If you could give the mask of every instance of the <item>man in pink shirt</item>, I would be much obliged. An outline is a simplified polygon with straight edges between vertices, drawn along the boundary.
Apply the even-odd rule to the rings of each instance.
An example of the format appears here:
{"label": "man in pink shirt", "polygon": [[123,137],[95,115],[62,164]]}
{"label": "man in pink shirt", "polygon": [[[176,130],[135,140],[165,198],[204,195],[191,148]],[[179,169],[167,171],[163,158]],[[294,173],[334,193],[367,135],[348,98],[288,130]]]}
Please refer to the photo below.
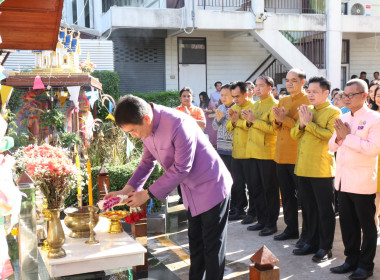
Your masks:
{"label": "man in pink shirt", "polygon": [[[344,264],[331,268],[331,272],[340,274],[354,271],[348,278],[353,279],[366,279],[373,275],[374,261],[377,243],[377,234],[374,220],[375,206],[374,200],[377,187],[377,157],[380,152],[380,114],[368,108],[365,104],[368,93],[368,87],[365,81],[358,79],[353,79],[348,82],[342,95],[344,104],[351,112],[344,114],[341,118],[335,120],[335,131],[329,142],[329,149],[333,152],[337,152],[335,187],[339,192],[339,209],[342,237],[345,248],[346,259]],[[363,232],[363,241],[361,245],[361,232]]]}

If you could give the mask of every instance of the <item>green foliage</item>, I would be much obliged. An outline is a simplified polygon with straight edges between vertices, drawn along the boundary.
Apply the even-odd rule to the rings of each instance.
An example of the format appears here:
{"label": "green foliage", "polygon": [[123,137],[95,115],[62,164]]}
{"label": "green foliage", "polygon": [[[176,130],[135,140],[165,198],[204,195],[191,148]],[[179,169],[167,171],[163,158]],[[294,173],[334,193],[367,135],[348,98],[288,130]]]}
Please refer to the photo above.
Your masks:
{"label": "green foliage", "polygon": [[169,107],[176,107],[180,104],[179,97],[179,92],[177,91],[163,91],[165,92],[160,92],[140,93],[130,93],[141,98],[147,101],[147,102],[151,102]]}
{"label": "green foliage", "polygon": [[[135,159],[129,163],[125,165],[115,166],[107,166],[107,170],[109,174],[110,184],[110,191],[114,191],[121,190],[125,185],[130,178],[137,167],[139,163],[139,159]],[[155,182],[164,172],[161,166],[156,165],[154,169],[149,178],[144,186],[144,190],[145,189]],[[100,166],[96,167],[92,167],[91,171],[92,175],[92,180],[94,188],[93,194],[94,196],[94,205],[97,201],[98,193],[96,188],[97,184],[97,179],[98,173],[101,167]],[[73,188],[64,203],[66,207],[77,204],[77,190]],[[84,205],[88,205],[88,187],[84,186],[83,193],[84,199],[83,201]],[[154,203],[153,212],[159,211],[161,208],[162,202],[156,199],[155,198]]]}
{"label": "green foliage", "polygon": [[11,112],[17,112],[21,107],[23,102],[22,97],[26,92],[26,91],[22,89],[17,89],[15,87],[8,102],[7,107]]}
{"label": "green foliage", "polygon": [[60,134],[59,139],[60,145],[61,145],[65,148],[70,148],[74,147],[75,144],[78,144],[78,146],[81,146],[81,142],[82,142],[80,138],[76,133],[68,132],[62,132],[64,133]]}
{"label": "green foliage", "polygon": [[[96,70],[90,74],[94,77],[99,79],[99,80],[102,84],[102,93],[105,94],[112,96],[116,103],[120,96],[119,91],[119,81],[120,81],[118,73],[104,70]],[[109,101],[105,100],[105,105],[107,109],[102,106],[101,101],[100,99],[98,102],[97,100],[97,117],[104,121],[105,121],[108,114],[107,110],[109,105]]]}
{"label": "green foliage", "polygon": [[52,110],[43,111],[40,116],[41,120],[41,124],[45,127],[49,127],[53,128],[55,132],[63,132],[64,130],[64,122],[66,117],[63,113],[56,109],[52,109]]}
{"label": "green foliage", "polygon": [[16,122],[15,115],[15,114],[8,110],[6,114],[6,120],[8,121],[8,125],[7,136],[13,137],[15,146],[14,145],[14,149],[16,149],[20,147],[27,146],[29,143],[29,134],[23,131],[19,130],[19,128]]}

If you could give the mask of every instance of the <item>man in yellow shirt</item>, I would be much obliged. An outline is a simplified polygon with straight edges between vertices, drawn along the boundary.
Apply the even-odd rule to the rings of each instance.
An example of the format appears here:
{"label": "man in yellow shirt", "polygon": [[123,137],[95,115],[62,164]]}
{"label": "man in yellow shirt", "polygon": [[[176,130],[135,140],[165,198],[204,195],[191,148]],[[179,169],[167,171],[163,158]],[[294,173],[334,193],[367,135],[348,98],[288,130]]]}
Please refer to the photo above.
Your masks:
{"label": "man in yellow shirt", "polygon": [[323,77],[312,77],[309,81],[309,85],[307,94],[310,102],[313,106],[301,105],[299,109],[299,118],[296,124],[291,130],[291,137],[295,140],[299,140],[297,159],[295,169],[295,173],[298,177],[298,184],[301,197],[303,204],[303,210],[307,225],[306,242],[302,248],[293,250],[294,255],[304,255],[316,253],[311,260],[318,263],[326,261],[332,257],[331,249],[333,244],[335,227],[334,196],[334,185],[335,167],[334,154],[329,152],[328,142],[334,132],[334,120],[340,117],[341,114],[340,109],[332,105],[328,99],[331,85],[329,81]]}
{"label": "man in yellow shirt", "polygon": [[229,120],[226,125],[227,130],[233,133],[232,146],[232,161],[231,163],[233,183],[232,195],[235,199],[236,203],[236,210],[234,215],[230,216],[228,220],[234,220],[243,219],[242,224],[248,224],[253,223],[256,215],[256,211],[253,203],[253,199],[250,190],[251,189],[248,185],[249,203],[247,214],[245,216],[245,209],[247,205],[247,200],[245,188],[248,183],[248,177],[251,171],[249,167],[249,157],[246,152],[248,136],[248,130],[245,119],[241,115],[242,110],[252,109],[253,105],[252,101],[248,99],[247,88],[245,82],[236,82],[231,85],[232,94],[235,104],[228,111]]}
{"label": "man in yellow shirt", "polygon": [[279,192],[276,174],[276,165],[274,161],[274,157],[276,142],[276,132],[273,127],[272,123],[274,119],[272,111],[272,108],[278,104],[271,94],[271,90],[274,85],[273,79],[267,76],[261,76],[256,79],[256,83],[255,87],[256,95],[260,100],[255,103],[251,109],[246,109],[242,110],[242,115],[246,122],[245,124],[248,129],[248,141],[246,153],[249,158],[249,164],[251,172],[249,174],[248,186],[250,187],[257,213],[258,223],[247,228],[249,230],[256,231],[260,229],[259,236],[267,236],[277,232],[277,221],[279,213]]}
{"label": "man in yellow shirt", "polygon": [[[282,234],[274,236],[274,240],[281,240],[296,239],[299,237],[298,208],[299,193],[297,196],[297,179],[294,173],[294,168],[296,163],[298,142],[292,139],[290,135],[290,131],[294,126],[298,119],[298,108],[303,104],[309,105],[310,103],[303,87],[306,81],[306,75],[304,71],[299,69],[291,69],[286,76],[286,86],[290,96],[283,97],[279,102],[278,107],[273,107],[273,112],[275,120],[272,124],[277,131],[277,139],[274,160],[276,163],[276,169],[278,181],[280,186],[284,217],[284,221],[287,226]],[[296,248],[303,248],[306,226],[303,222],[301,238],[296,244]]]}

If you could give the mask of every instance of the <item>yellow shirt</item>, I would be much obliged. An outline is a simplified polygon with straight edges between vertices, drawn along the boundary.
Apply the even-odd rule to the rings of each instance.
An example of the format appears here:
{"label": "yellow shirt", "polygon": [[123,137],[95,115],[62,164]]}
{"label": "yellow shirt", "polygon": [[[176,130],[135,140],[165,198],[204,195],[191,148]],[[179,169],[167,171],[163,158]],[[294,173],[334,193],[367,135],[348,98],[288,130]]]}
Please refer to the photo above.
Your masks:
{"label": "yellow shirt", "polygon": [[239,119],[233,127],[231,120],[229,119],[226,125],[227,130],[233,134],[232,145],[233,146],[232,153],[232,157],[238,159],[245,159],[249,158],[246,154],[246,149],[248,137],[248,129],[246,125],[246,121],[241,116],[241,110],[244,109],[249,110],[247,109],[252,109],[254,103],[250,99],[241,107],[235,104],[230,108],[233,110],[237,110],[239,113]]}
{"label": "yellow shirt", "polygon": [[284,107],[286,112],[286,116],[283,122],[279,125],[273,120],[273,126],[277,131],[277,137],[275,153],[274,158],[275,162],[281,164],[295,164],[297,159],[297,153],[298,141],[292,139],[290,135],[290,130],[293,128],[297,121],[299,116],[298,111],[299,106],[303,104],[307,105],[311,104],[310,103],[307,96],[305,92],[301,92],[294,96],[285,96],[279,101],[278,108]]}
{"label": "yellow shirt", "polygon": [[272,123],[274,119],[272,108],[278,104],[278,101],[274,99],[272,95],[269,95],[266,99],[255,102],[252,109],[255,117],[255,120],[251,126],[248,130],[248,139],[246,151],[247,157],[252,158],[269,160],[274,158],[274,155],[276,143],[276,132],[273,127]]}
{"label": "yellow shirt", "polygon": [[299,140],[297,158],[294,172],[297,176],[310,177],[317,177],[326,178],[335,176],[335,163],[334,154],[329,151],[328,142],[335,130],[334,127],[334,120],[340,117],[341,113],[340,109],[334,106],[328,101],[316,107],[312,106],[308,106],[313,114],[313,120],[307,124],[305,128],[301,130],[299,128],[299,119],[290,132],[291,136],[294,140]]}

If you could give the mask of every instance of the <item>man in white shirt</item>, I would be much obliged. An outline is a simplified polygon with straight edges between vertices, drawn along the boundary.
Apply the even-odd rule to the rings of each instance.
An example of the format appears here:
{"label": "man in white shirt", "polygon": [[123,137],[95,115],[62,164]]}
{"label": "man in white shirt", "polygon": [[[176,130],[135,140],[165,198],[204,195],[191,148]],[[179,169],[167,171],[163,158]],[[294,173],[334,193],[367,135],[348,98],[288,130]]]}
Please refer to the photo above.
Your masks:
{"label": "man in white shirt", "polygon": [[215,92],[211,93],[210,98],[214,103],[217,107],[219,104],[220,96],[221,86],[222,88],[222,83],[220,81],[216,81],[214,85],[216,90]]}

